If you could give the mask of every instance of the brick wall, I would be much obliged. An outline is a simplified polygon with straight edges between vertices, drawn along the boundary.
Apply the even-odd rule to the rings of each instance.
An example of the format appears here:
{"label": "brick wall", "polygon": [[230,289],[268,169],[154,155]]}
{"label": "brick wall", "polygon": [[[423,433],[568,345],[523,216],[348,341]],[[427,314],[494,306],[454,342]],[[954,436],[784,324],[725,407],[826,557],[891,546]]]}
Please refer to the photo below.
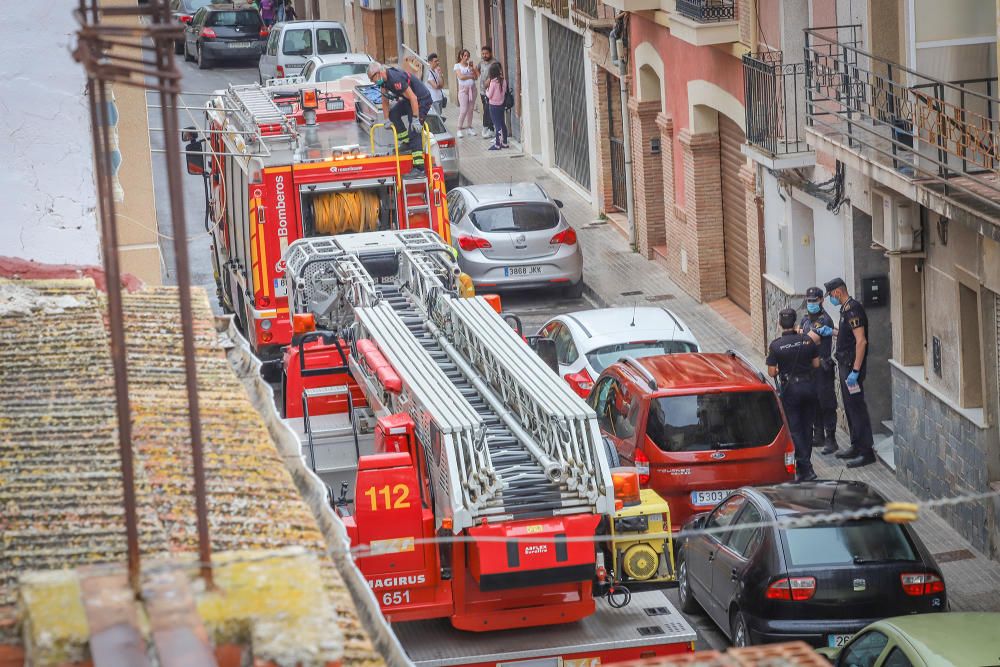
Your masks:
{"label": "brick wall", "polygon": [[687,272],[677,276],[682,287],[699,301],[710,301],[726,296],[721,184],[719,136],[717,132],[693,134],[685,128],[678,137],[683,153],[686,213],[688,223],[685,227],[684,239],[682,243],[687,255]]}
{"label": "brick wall", "polygon": [[765,316],[763,304],[763,255],[762,251],[763,235],[763,219],[758,214],[756,186],[756,167],[745,164],[741,169],[740,176],[745,188],[748,253],[748,271],[751,325],[751,343],[755,350],[762,352],[766,351]]}
{"label": "brick wall", "polygon": [[610,145],[609,137],[614,119],[609,117],[608,107],[606,103],[608,92],[608,82],[605,70],[596,63],[591,63],[594,85],[594,95],[593,102],[596,108],[597,162],[600,172],[597,180],[598,186],[598,199],[601,211],[609,211],[613,209],[612,198],[612,179]]}
{"label": "brick wall", "polygon": [[[991,448],[997,445],[997,428],[982,429],[961,415],[894,365],[891,369],[895,459],[898,479],[921,498],[938,498],[963,493],[988,491],[990,481],[985,463]],[[937,511],[978,549],[996,558],[998,548],[998,516],[988,501],[940,507]]]}
{"label": "brick wall", "polygon": [[641,102],[634,98],[630,98],[628,105],[630,116],[633,159],[633,179],[635,207],[636,243],[640,254],[648,259],[653,257],[653,247],[665,244],[664,209],[662,171],[662,160],[660,155],[654,155],[651,147],[653,138],[659,138],[660,131],[656,123],[656,118],[661,109],[659,100]]}

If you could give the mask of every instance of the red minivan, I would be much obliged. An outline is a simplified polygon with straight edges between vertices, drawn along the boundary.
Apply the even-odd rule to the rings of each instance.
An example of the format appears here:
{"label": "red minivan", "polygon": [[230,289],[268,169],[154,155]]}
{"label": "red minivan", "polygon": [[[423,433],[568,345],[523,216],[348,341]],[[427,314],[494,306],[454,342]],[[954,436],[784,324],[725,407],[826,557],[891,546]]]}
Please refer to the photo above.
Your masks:
{"label": "red minivan", "polygon": [[626,357],[606,368],[597,380],[588,401],[597,414],[601,431],[613,444],[622,465],[635,465],[640,471],[641,482],[660,494],[671,507],[671,526],[676,531],[692,515],[713,508],[733,490],[743,486],[776,484],[793,480],[795,471],[793,443],[776,391],[766,378],[735,352],[721,353],[680,353],[634,359]]}

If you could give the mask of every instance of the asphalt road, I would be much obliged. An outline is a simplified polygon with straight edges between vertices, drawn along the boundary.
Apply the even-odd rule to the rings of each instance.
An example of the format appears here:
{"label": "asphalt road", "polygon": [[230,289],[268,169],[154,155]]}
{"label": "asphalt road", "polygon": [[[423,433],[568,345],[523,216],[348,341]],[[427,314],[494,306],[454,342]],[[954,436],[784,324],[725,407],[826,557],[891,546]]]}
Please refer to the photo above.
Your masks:
{"label": "asphalt road", "polygon": [[[191,278],[191,284],[206,289],[214,309],[220,313],[210,258],[210,237],[205,228],[205,201],[202,177],[181,174],[181,182]],[[208,70],[199,70],[195,64],[181,61],[183,98],[181,103],[188,107],[179,110],[181,126],[202,125],[203,117],[200,110],[212,92],[232,84],[252,83],[258,79],[256,63],[234,63]],[[162,128],[160,109],[151,107],[160,103],[155,93],[147,93],[150,126],[156,210],[159,226],[164,284],[177,285],[174,267],[173,232],[169,191],[164,155],[160,152],[164,146],[164,133],[153,128]],[[554,315],[596,307],[585,298],[567,300],[556,290],[535,289],[516,292],[508,292],[501,295],[504,310],[520,316],[525,334],[533,334]],[[698,633],[697,649],[722,649],[728,646],[725,637],[708,617],[702,613],[686,616]],[[676,588],[663,592],[674,607],[678,607]]]}

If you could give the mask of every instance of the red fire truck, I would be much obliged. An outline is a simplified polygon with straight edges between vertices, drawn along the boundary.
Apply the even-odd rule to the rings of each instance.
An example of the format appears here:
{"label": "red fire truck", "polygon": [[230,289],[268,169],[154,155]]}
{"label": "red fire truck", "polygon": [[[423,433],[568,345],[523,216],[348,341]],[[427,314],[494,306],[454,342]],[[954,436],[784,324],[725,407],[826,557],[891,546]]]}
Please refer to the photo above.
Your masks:
{"label": "red fire truck", "polygon": [[530,664],[596,664],[690,651],[695,634],[659,590],[631,593],[626,587],[673,580],[669,506],[650,489],[640,490],[638,470],[617,468],[615,450],[601,437],[595,413],[540,359],[499,313],[499,299],[470,295],[453,254],[441,238],[429,230],[403,230],[299,239],[285,253],[289,305],[288,324],[296,333],[283,358],[283,412],[289,426],[299,434],[307,463],[341,497],[332,499],[347,528],[359,566],[403,646],[417,665],[494,665],[515,660],[539,660]]}
{"label": "red fire truck", "polygon": [[366,133],[356,121],[354,81],[349,78],[340,83],[307,84],[279,80],[268,85],[231,85],[207,102],[205,129],[186,134],[189,173],[202,174],[206,180],[207,213],[206,224],[212,235],[212,259],[220,303],[227,313],[233,313],[255,352],[263,359],[276,359],[280,348],[291,341],[283,256],[289,245],[299,238],[363,231],[428,228],[448,239],[442,170],[435,165],[433,140],[428,132],[424,139],[426,173],[413,174],[411,156],[401,155],[391,124],[377,124]]}

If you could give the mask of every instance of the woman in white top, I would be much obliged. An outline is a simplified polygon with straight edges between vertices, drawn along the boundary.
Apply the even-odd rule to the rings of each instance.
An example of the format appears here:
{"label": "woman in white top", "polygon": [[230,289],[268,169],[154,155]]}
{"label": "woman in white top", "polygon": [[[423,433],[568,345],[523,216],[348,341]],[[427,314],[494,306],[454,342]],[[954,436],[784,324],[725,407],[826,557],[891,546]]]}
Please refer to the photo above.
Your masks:
{"label": "woman in white top", "polygon": [[444,105],[443,76],[440,67],[439,57],[435,52],[428,55],[427,60],[429,67],[427,71],[427,82],[432,101],[432,105],[438,114],[442,114]]}
{"label": "woman in white top", "polygon": [[466,49],[461,49],[458,54],[458,61],[454,67],[458,83],[459,111],[457,136],[470,135],[475,134],[472,129],[472,121],[475,108],[475,103],[478,96],[476,86],[477,74],[471,60],[470,52]]}

